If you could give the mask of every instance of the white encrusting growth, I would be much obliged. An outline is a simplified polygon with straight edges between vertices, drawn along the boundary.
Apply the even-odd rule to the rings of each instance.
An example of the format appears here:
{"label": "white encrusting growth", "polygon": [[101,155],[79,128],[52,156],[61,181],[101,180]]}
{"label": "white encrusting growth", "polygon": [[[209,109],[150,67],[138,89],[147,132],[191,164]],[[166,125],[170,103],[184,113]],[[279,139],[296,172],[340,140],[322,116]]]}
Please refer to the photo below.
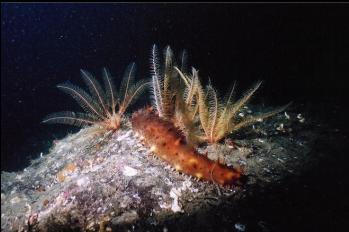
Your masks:
{"label": "white encrusting growth", "polygon": [[125,166],[123,170],[123,175],[126,176],[133,176],[137,175],[138,171],[135,169],[131,167],[127,166]]}

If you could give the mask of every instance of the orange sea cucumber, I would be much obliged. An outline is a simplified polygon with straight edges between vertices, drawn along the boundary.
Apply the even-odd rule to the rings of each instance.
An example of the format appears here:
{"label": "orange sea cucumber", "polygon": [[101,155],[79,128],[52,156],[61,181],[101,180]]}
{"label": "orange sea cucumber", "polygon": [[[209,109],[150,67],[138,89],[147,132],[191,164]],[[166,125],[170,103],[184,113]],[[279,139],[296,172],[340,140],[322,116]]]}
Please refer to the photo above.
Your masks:
{"label": "orange sea cucumber", "polygon": [[191,146],[187,143],[185,137],[181,131],[175,127],[172,123],[161,118],[153,111],[150,109],[143,109],[136,112],[132,115],[132,126],[134,131],[144,138],[145,144],[159,157],[167,162],[178,171],[198,178],[203,180],[212,181],[221,185],[229,185],[233,183],[242,175],[240,171],[213,161],[200,154]]}

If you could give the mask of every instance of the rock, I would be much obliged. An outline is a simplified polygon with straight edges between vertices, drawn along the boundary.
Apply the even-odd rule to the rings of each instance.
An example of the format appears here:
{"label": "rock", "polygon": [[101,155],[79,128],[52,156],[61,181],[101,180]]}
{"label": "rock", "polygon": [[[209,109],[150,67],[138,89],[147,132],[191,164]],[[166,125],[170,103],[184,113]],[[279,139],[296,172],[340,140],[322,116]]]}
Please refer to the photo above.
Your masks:
{"label": "rock", "polygon": [[118,225],[129,224],[134,223],[139,217],[136,211],[135,210],[131,210],[133,211],[126,212],[122,214],[122,215],[111,220],[111,222],[114,226]]}
{"label": "rock", "polygon": [[135,169],[131,167],[127,166],[125,166],[123,170],[123,175],[126,176],[133,176],[137,175],[138,171]]}
{"label": "rock", "polygon": [[234,226],[237,231],[243,231],[241,232],[245,231],[246,227],[246,226],[240,223],[236,223]]}

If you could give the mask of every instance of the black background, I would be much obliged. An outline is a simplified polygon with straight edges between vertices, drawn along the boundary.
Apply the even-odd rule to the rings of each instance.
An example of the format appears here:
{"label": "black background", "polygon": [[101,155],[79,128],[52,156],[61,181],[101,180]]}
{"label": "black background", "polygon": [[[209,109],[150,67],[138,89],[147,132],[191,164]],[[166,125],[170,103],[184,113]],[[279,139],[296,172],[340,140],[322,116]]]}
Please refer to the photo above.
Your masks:
{"label": "black background", "polygon": [[28,165],[29,160],[36,157],[42,152],[46,152],[53,140],[78,129],[68,126],[41,125],[41,119],[47,114],[63,110],[80,110],[73,100],[54,87],[59,83],[69,80],[81,86],[79,69],[83,68],[93,72],[99,78],[102,67],[109,67],[113,75],[120,78],[128,62],[135,61],[138,66],[137,78],[149,78],[150,49],[155,42],[160,49],[169,44],[177,55],[182,48],[189,52],[189,65],[197,68],[203,80],[210,78],[215,86],[222,92],[226,91],[234,80],[238,80],[238,89],[240,93],[259,79],[266,80],[252,102],[275,106],[293,101],[294,106],[303,106],[310,116],[328,122],[344,131],[347,117],[346,101],[349,57],[348,48],[349,17],[347,4],[152,4],[10,4],[1,4],[1,170],[12,171],[21,169]]}

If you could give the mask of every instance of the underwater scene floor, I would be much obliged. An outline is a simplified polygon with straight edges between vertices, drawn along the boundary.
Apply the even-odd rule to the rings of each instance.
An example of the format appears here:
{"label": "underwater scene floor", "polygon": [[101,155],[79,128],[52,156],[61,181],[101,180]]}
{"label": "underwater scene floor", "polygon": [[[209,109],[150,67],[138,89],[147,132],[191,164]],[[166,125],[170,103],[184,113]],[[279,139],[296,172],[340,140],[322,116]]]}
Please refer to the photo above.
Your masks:
{"label": "underwater scene floor", "polygon": [[[49,152],[32,161],[30,166],[19,172],[1,172],[1,231],[259,231],[263,232],[276,231],[341,231],[346,219],[343,213],[349,210],[346,191],[347,180],[342,167],[347,155],[348,139],[340,130],[308,119],[301,113],[290,110],[257,124],[226,139],[218,145],[207,145],[197,148],[201,154],[206,154],[210,160],[223,159],[226,164],[243,167],[244,176],[232,186],[223,187],[179,173],[160,159],[156,158],[148,148],[143,145],[132,130],[130,123],[114,133],[105,132],[101,135],[95,127],[85,128],[60,140],[56,140]],[[253,112],[252,108],[245,107],[241,117]]]}

